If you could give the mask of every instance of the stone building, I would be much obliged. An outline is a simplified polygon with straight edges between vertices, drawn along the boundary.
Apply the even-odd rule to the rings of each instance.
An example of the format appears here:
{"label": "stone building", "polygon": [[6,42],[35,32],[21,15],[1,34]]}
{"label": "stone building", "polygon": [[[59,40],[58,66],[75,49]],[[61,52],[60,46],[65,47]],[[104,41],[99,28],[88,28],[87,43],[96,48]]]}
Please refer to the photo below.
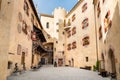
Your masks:
{"label": "stone building", "polygon": [[45,48],[43,47],[42,43],[46,41],[46,40],[43,34],[44,31],[43,30],[38,16],[32,0],[0,0],[0,37],[0,57],[0,80],[6,80],[6,77],[15,71],[15,66],[18,66],[18,69],[21,70],[28,70],[32,67],[30,66],[37,66],[40,60],[40,57],[42,53],[47,52]]}
{"label": "stone building", "polygon": [[120,1],[118,0],[94,0],[95,17],[96,23],[97,36],[98,48],[98,52],[100,63],[101,64],[100,67],[100,71],[107,71],[108,73],[112,73],[116,75],[117,76],[117,80],[120,80],[120,44],[119,46],[120,42],[120,30],[119,32],[120,24],[119,22],[120,18]]}
{"label": "stone building", "polygon": [[[69,66],[80,67],[91,66],[95,65],[97,60],[100,61],[100,71],[107,71],[107,73],[112,73],[117,75],[117,79],[119,80],[120,73],[120,69],[119,50],[119,38],[120,33],[119,30],[119,20],[120,13],[119,15],[120,8],[119,3],[120,5],[120,1],[118,0],[109,0],[111,1],[103,0],[93,0],[89,1],[85,0],[80,0],[72,9],[71,11],[67,13],[65,9],[58,7],[60,8],[56,8],[53,12],[53,15],[41,14],[41,22],[44,29],[54,38],[54,62],[55,60],[58,64],[58,66],[69,65]],[[56,47],[59,46],[61,47]],[[48,26],[49,24],[49,28]]]}
{"label": "stone building", "polygon": [[93,7],[94,9],[93,1],[81,0],[72,8],[72,10],[71,11],[67,13],[67,11],[63,8],[60,7],[55,9],[53,12],[53,15],[43,14],[41,14],[40,20],[41,18],[41,23],[45,31],[48,32],[49,36],[50,34],[53,39],[54,37],[54,61],[56,61],[58,65],[58,66],[62,66],[67,65],[75,67],[85,67],[87,66],[92,68],[96,63],[97,59],[97,56],[96,51],[97,53],[96,46],[96,42],[94,17],[94,12]]}

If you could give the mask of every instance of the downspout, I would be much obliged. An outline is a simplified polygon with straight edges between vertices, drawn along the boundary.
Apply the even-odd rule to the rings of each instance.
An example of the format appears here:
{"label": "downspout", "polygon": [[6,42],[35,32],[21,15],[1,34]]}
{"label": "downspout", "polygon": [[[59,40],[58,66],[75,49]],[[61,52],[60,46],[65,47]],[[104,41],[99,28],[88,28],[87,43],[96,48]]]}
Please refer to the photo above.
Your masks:
{"label": "downspout", "polygon": [[95,0],[93,1],[94,9],[94,14],[95,26],[95,30],[96,42],[96,50],[97,60],[98,62],[98,45],[97,36],[98,38],[97,34],[97,30],[96,19],[96,10],[95,9],[96,1]]}

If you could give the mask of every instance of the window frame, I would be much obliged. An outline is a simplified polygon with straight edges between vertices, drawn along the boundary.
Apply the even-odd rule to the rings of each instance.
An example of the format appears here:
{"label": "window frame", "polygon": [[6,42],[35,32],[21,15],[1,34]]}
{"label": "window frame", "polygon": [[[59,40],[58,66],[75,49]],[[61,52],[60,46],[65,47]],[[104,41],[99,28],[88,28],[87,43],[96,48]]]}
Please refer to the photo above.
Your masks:
{"label": "window frame", "polygon": [[83,44],[83,46],[88,46],[90,44],[90,40],[89,36],[85,36],[82,40]]}

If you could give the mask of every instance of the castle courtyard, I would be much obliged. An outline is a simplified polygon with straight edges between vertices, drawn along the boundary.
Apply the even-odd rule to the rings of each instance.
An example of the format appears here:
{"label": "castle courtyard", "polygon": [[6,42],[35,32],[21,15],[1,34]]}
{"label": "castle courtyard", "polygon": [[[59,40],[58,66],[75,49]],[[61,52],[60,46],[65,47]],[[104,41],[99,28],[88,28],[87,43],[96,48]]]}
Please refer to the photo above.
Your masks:
{"label": "castle courtyard", "polygon": [[42,67],[36,71],[28,71],[20,75],[9,76],[7,80],[110,80],[110,79],[109,77],[105,78],[107,77],[100,77],[102,76],[98,75],[98,72],[91,71],[82,69],[79,69],[71,67],[55,67],[49,66],[46,66]]}

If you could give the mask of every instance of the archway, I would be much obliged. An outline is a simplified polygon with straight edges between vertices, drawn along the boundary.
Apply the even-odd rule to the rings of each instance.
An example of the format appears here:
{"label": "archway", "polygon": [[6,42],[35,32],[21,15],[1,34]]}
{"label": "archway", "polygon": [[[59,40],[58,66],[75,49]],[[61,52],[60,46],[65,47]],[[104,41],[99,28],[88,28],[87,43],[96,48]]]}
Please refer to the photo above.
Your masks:
{"label": "archway", "polygon": [[115,62],[115,58],[113,50],[110,48],[108,53],[110,62],[111,66],[110,64],[111,68],[111,73],[116,73],[116,69]]}

